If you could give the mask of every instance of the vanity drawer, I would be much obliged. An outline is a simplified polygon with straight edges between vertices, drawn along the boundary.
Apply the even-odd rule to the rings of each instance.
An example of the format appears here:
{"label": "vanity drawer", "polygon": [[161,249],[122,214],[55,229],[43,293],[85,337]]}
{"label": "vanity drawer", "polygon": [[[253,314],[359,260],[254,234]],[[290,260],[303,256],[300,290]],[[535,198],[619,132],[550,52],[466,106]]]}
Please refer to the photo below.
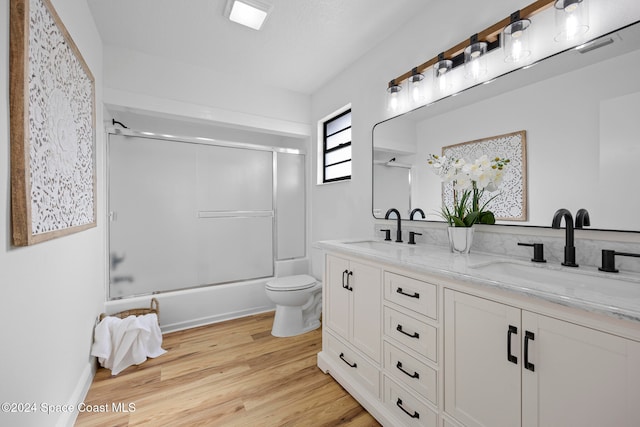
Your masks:
{"label": "vanity drawer", "polygon": [[384,347],[385,358],[384,360],[386,373],[400,383],[409,387],[431,402],[437,405],[437,371],[424,363],[409,355],[392,344],[385,342]]}
{"label": "vanity drawer", "polygon": [[437,363],[437,330],[436,328],[421,321],[385,306],[384,309],[384,334],[405,345],[420,354],[425,356],[431,360]]}
{"label": "vanity drawer", "polygon": [[437,286],[429,283],[400,275],[393,273],[385,272],[384,279],[385,299],[433,319],[437,320]]}
{"label": "vanity drawer", "polygon": [[432,409],[428,404],[418,399],[397,383],[387,376],[384,376],[384,404],[405,426],[430,427],[437,427],[437,412]]}
{"label": "vanity drawer", "polygon": [[323,342],[323,351],[327,351],[330,356],[344,371],[370,391],[374,395],[379,398],[380,396],[380,373],[379,369],[369,362],[358,352],[352,349],[352,348],[328,333],[324,335],[327,339],[326,343]]}

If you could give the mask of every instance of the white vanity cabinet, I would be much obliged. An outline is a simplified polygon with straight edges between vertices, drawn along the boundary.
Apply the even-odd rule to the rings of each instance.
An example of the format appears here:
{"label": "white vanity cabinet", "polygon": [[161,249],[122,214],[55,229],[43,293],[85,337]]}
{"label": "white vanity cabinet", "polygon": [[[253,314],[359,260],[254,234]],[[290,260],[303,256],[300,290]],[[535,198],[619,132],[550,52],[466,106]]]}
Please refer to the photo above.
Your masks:
{"label": "white vanity cabinet", "polygon": [[640,323],[572,306],[568,299],[564,305],[506,290],[454,271],[455,264],[465,264],[466,258],[453,258],[450,274],[439,265],[431,272],[395,255],[396,251],[374,257],[354,250],[332,250],[328,243],[325,259],[323,330],[323,347],[318,356],[318,365],[325,373],[329,373],[384,426],[457,427],[539,427],[640,426]]}
{"label": "white vanity cabinet", "polygon": [[381,359],[381,314],[380,310],[381,292],[381,268],[346,258],[329,255],[326,258],[326,301],[325,322],[329,329],[352,344],[359,350],[374,361],[379,363]]}
{"label": "white vanity cabinet", "polygon": [[336,379],[345,378],[342,382],[345,387],[353,386],[352,393],[357,390],[378,398],[380,393],[381,334],[381,318],[382,270],[375,265],[341,256],[327,255],[325,261],[323,331],[323,349],[317,364],[326,372],[330,372]]}
{"label": "white vanity cabinet", "polygon": [[384,271],[384,298],[383,302],[384,322],[384,354],[383,373],[384,391],[383,402],[388,411],[399,420],[394,425],[438,427],[438,350],[439,346],[438,299],[438,285],[393,271]]}
{"label": "white vanity cabinet", "polygon": [[447,289],[444,293],[444,411],[466,426],[508,427],[521,426],[640,426],[640,343],[576,324],[531,312],[498,302]]}

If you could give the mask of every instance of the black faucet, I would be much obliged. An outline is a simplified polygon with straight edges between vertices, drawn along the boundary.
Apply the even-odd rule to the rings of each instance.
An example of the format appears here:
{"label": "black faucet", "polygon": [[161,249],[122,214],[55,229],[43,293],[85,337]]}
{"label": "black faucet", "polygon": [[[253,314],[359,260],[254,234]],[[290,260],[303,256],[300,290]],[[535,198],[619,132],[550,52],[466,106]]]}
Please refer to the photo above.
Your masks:
{"label": "black faucet", "polygon": [[552,222],[552,228],[556,229],[560,229],[561,219],[565,218],[565,238],[566,236],[564,251],[564,261],[561,265],[572,267],[578,267],[575,261],[574,231],[574,226],[572,214],[567,209],[561,208],[555,212]]}
{"label": "black faucet", "polygon": [[389,219],[389,217],[391,213],[395,213],[397,218],[397,235],[396,242],[402,242],[401,220],[400,212],[394,208],[392,208],[387,211],[385,215],[385,219]]}
{"label": "black faucet", "polygon": [[577,211],[575,221],[575,228],[577,229],[581,229],[586,226],[590,226],[590,219],[588,211],[582,208]]}
{"label": "black faucet", "polygon": [[425,215],[422,209],[418,208],[416,208],[412,210],[410,214],[410,220],[414,220],[414,216],[416,213],[420,213],[423,219],[425,219]]}

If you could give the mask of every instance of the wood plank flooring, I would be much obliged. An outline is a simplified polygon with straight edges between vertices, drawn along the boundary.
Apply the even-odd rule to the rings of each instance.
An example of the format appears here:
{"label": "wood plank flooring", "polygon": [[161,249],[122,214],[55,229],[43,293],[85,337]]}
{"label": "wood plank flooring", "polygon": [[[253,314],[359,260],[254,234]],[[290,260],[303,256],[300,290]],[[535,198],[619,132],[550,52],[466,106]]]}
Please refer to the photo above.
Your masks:
{"label": "wood plank flooring", "polygon": [[[86,408],[97,410],[93,412],[81,412],[75,425],[79,427],[172,426],[266,426],[309,426],[313,427],[354,426],[380,426],[331,376],[323,374],[316,365],[316,356],[321,348],[321,329],[291,338],[275,338],[270,333],[273,317],[272,312],[168,334],[163,337],[163,347],[167,353],[155,359],[150,359],[139,366],[133,366],[113,377],[108,369],[99,368],[85,400]],[[134,409],[125,413],[122,408]]]}

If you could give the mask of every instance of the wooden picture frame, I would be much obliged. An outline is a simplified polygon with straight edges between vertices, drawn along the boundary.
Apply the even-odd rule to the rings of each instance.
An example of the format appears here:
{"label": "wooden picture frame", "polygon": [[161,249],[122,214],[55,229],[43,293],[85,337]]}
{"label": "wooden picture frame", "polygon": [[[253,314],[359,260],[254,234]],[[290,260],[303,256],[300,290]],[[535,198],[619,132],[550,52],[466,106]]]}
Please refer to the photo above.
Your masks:
{"label": "wooden picture frame", "polygon": [[10,0],[10,66],[11,208],[13,245],[25,246],[88,229],[96,226],[95,121],[95,80],[81,54],[49,0]]}
{"label": "wooden picture frame", "polygon": [[[442,147],[442,154],[450,158],[463,158],[468,161],[472,161],[483,155],[491,157],[509,158],[510,162],[505,171],[504,178],[498,193],[486,193],[481,201],[487,200],[497,194],[488,207],[494,214],[496,220],[515,221],[524,221],[528,220],[527,197],[526,135],[525,130]],[[453,183],[443,183],[442,194],[444,206],[449,206],[453,205]]]}

